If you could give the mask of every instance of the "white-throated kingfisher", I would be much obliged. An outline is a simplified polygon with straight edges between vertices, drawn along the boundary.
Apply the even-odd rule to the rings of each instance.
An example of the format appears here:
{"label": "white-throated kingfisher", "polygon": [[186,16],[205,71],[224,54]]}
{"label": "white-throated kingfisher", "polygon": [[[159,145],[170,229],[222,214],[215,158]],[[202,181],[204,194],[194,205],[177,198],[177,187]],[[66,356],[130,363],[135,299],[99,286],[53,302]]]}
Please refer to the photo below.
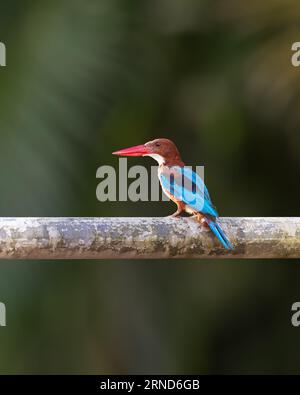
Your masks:
{"label": "white-throated kingfisher", "polygon": [[163,138],[159,138],[141,145],[131,147],[114,152],[113,154],[121,156],[150,156],[158,162],[158,175],[163,191],[177,206],[177,210],[172,216],[176,217],[180,216],[183,212],[194,215],[203,225],[208,226],[226,249],[233,249],[232,245],[217,222],[218,213],[211,200],[209,193],[200,176],[189,167],[185,166],[182,160],[179,152],[176,146],[171,140]]}

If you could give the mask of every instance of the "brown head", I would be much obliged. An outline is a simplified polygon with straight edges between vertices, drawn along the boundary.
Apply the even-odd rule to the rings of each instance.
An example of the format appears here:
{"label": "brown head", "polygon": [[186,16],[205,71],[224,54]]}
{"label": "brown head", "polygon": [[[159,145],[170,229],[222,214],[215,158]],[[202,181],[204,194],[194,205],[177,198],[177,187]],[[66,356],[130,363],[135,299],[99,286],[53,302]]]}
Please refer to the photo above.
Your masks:
{"label": "brown head", "polygon": [[182,161],[178,150],[175,144],[171,140],[163,138],[159,138],[148,142],[143,145],[140,145],[120,150],[112,153],[112,154],[123,156],[149,156],[156,160],[160,165],[164,164],[168,166],[175,166],[177,165],[182,166],[184,165]]}

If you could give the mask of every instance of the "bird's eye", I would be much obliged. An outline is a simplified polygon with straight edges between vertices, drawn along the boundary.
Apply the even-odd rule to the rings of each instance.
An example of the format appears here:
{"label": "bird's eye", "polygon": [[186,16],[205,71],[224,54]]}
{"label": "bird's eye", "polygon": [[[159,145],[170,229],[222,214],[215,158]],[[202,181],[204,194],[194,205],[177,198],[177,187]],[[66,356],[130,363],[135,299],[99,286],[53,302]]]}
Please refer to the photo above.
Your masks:
{"label": "bird's eye", "polygon": [[160,146],[160,143],[155,143],[155,146],[158,147]]}

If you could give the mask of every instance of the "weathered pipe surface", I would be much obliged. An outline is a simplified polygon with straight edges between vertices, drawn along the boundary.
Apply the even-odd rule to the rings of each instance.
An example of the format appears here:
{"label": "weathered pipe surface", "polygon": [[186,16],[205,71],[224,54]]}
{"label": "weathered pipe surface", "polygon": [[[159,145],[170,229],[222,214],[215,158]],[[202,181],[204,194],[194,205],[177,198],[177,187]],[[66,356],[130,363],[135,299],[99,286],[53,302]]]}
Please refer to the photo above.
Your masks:
{"label": "weathered pipe surface", "polygon": [[236,249],[228,251],[223,248],[209,230],[203,227],[192,218],[97,218],[54,218],[0,218],[0,259],[116,259],[213,258],[300,258],[300,218],[220,218],[219,222]]}

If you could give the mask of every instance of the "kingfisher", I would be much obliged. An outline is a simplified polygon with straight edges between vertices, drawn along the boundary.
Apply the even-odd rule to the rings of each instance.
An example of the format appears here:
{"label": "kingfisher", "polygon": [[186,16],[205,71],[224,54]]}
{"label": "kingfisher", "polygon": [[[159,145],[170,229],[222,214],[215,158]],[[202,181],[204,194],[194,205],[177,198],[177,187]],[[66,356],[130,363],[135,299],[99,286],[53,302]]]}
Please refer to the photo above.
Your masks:
{"label": "kingfisher", "polygon": [[184,212],[193,216],[204,226],[209,227],[210,229],[218,239],[224,248],[232,251],[233,247],[219,224],[216,220],[219,216],[215,206],[213,204],[208,190],[199,174],[183,163],[179,151],[174,142],[165,138],[159,138],[143,144],[123,149],[112,153],[115,155],[124,156],[150,156],[158,162],[158,175],[161,186],[164,192],[177,206],[177,210],[171,217],[180,217]]}

